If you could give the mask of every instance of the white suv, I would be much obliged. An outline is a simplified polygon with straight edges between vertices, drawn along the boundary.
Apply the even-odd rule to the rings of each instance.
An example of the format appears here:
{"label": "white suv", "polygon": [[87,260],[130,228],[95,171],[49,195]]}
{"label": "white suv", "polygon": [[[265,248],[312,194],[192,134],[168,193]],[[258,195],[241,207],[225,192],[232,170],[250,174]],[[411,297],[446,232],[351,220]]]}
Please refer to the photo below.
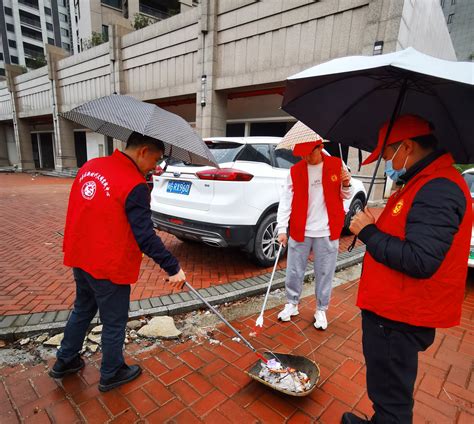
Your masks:
{"label": "white suv", "polygon": [[[151,195],[152,218],[156,228],[171,233],[181,240],[193,240],[217,247],[237,246],[252,255],[261,266],[269,266],[274,262],[277,249],[276,217],[281,189],[293,164],[300,160],[288,150],[274,150],[282,138],[276,137],[249,137],[233,138],[224,137],[207,139],[206,143],[220,165],[220,169],[204,166],[197,166],[175,161],[170,162],[164,173],[153,176],[153,189]],[[352,178],[355,196],[344,202],[345,210],[353,212],[360,210],[365,202],[366,192],[361,181]],[[349,224],[350,214],[347,214],[346,224]]]}

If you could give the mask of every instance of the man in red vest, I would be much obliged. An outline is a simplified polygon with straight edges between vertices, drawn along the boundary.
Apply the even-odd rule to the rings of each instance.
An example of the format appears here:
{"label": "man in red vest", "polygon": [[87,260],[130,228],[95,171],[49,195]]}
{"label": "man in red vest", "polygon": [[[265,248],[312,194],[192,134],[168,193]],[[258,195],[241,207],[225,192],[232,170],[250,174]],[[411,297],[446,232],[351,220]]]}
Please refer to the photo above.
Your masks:
{"label": "man in red vest", "polygon": [[[342,423],[411,423],[413,414],[413,392],[418,366],[418,352],[426,350],[434,341],[436,329],[459,325],[467,271],[467,262],[470,246],[472,215],[470,193],[462,177],[453,166],[453,156],[438,149],[432,125],[416,115],[405,115],[396,119],[382,155],[386,162],[386,174],[397,184],[398,190],[392,195],[377,222],[367,208],[353,218],[350,228],[366,245],[367,252],[364,261],[357,302],[362,311],[363,349],[367,370],[367,388],[375,413],[370,422],[348,412],[343,415]],[[366,159],[365,164],[375,161],[381,152],[388,125],[387,123],[380,129],[377,149]]]}
{"label": "man in red vest", "polygon": [[109,157],[92,159],[82,166],[72,186],[69,201],[63,247],[65,265],[72,267],[76,285],[76,297],[73,311],[66,326],[61,346],[57,354],[57,360],[49,374],[56,379],[78,371],[85,366],[79,353],[91,321],[98,311],[103,327],[101,342],[102,350],[101,378],[99,384],[99,391],[108,391],[140,376],[141,368],[137,365],[127,365],[124,360],[123,349],[130,297],[131,285],[137,281],[143,254],[153,258],[170,276],[169,281],[173,284],[183,283],[186,277],[177,260],[165,247],[155,232],[151,220],[150,195],[145,176],[163,156],[164,144],[159,140],[133,133],[130,137],[123,153],[117,150]]}
{"label": "man in red vest", "polygon": [[[328,324],[326,314],[329,305],[332,289],[332,282],[335,270],[340,235],[343,227],[345,214],[342,200],[352,197],[351,176],[344,167],[340,158],[329,156],[323,152],[323,143],[321,139],[316,141],[297,144],[292,152],[296,156],[301,156],[303,160],[292,166],[281,196],[277,215],[278,227],[278,241],[285,246],[288,242],[288,253],[286,279],[286,290],[287,304],[277,317],[283,321],[290,321],[292,316],[298,315],[298,308],[308,257],[312,249],[314,255],[315,293],[317,300],[317,308],[315,314],[315,328],[325,330]],[[290,236],[289,242],[287,235],[288,223]]]}

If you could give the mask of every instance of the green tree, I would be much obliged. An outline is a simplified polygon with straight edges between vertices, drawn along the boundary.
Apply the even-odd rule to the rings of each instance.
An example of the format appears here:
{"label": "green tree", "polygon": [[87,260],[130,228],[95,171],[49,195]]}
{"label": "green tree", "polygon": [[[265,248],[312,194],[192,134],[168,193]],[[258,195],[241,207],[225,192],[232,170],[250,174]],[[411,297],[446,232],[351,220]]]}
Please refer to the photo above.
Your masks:
{"label": "green tree", "polygon": [[83,50],[87,50],[94,47],[104,43],[104,40],[102,34],[93,31],[91,37],[83,40],[83,44],[82,46]]}
{"label": "green tree", "polygon": [[40,54],[32,58],[27,59],[27,67],[31,69],[37,69],[46,66],[47,62],[46,57]]}
{"label": "green tree", "polygon": [[133,19],[132,27],[136,30],[138,30],[146,27],[156,22],[155,20],[142,14],[136,13],[134,16],[134,21]]}

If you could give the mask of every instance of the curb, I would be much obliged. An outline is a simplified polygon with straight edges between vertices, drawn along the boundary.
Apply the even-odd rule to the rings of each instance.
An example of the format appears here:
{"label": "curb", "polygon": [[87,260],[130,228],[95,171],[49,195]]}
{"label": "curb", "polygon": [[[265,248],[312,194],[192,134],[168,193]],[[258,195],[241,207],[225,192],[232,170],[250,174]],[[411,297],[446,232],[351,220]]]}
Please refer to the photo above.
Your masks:
{"label": "curb", "polygon": [[[67,310],[18,315],[12,315],[0,316],[0,338],[12,340],[35,334],[53,330],[63,331],[72,310]],[[134,318],[146,315],[158,316],[163,315],[177,315],[201,309],[206,306],[193,294],[188,292],[183,292],[130,302],[129,318]],[[198,290],[201,295],[213,305],[217,305],[242,299],[247,297],[259,295],[266,292],[271,273],[267,273],[259,276]],[[365,246],[361,246],[350,252],[339,253],[336,265],[336,272],[362,262],[365,251]],[[285,270],[277,270],[271,289],[285,288]],[[313,274],[313,265],[309,263],[305,273],[305,277]],[[101,323],[97,315],[92,321],[91,326]]]}

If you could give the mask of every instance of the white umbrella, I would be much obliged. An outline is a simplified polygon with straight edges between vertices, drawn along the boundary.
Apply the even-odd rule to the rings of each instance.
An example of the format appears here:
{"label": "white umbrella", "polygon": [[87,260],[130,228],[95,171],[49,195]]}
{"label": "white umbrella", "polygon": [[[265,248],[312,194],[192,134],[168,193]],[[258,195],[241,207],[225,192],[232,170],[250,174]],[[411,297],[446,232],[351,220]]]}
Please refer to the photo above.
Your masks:
{"label": "white umbrella", "polygon": [[275,149],[293,149],[296,144],[306,143],[309,142],[322,140],[323,141],[322,137],[313,130],[301,122],[299,120],[284,136]]}

